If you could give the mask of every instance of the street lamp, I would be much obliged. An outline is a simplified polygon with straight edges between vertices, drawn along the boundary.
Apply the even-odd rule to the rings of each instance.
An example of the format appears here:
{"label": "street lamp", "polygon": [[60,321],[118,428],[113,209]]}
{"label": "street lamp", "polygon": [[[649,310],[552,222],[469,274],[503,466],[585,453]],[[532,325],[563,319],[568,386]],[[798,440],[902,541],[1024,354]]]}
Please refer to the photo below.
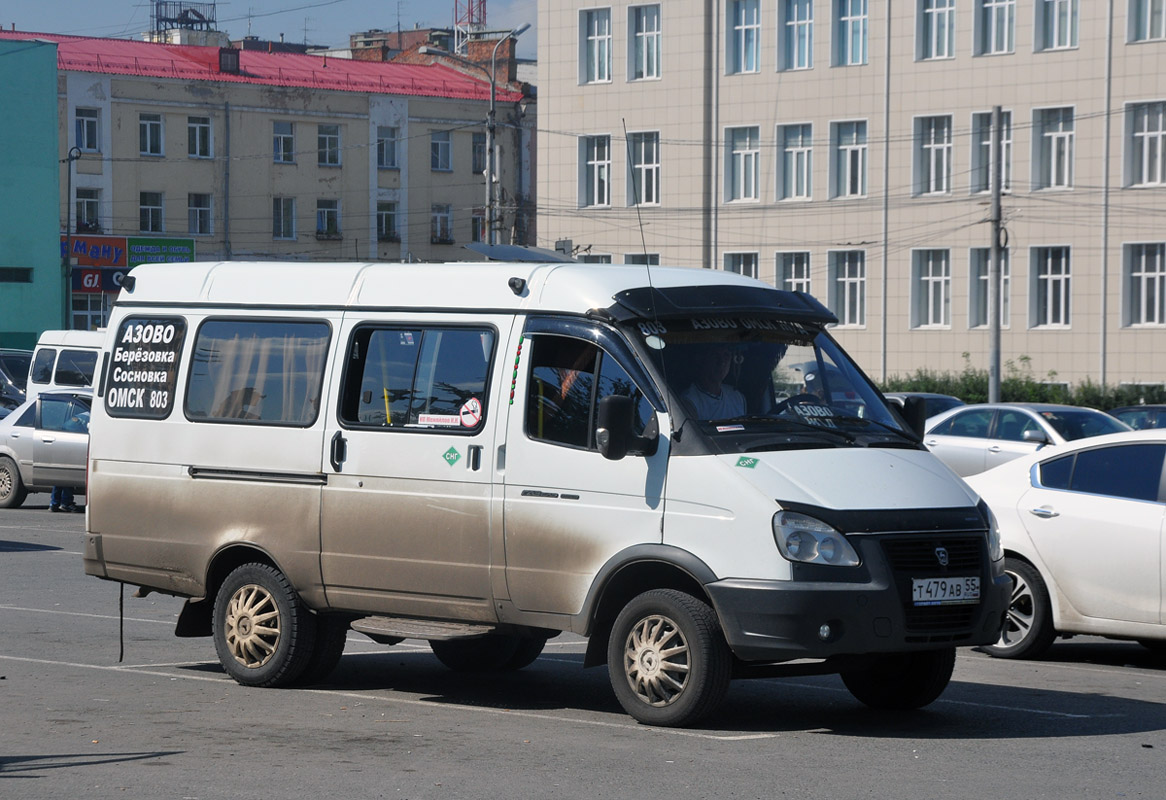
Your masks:
{"label": "street lamp", "polygon": [[69,329],[71,305],[70,301],[71,291],[71,237],[72,221],[71,214],[73,201],[71,188],[72,180],[73,163],[81,157],[82,152],[79,147],[73,146],[68,152],[66,158],[61,161],[66,164],[67,176],[66,209],[66,238],[61,267],[62,271],[63,293],[62,307],[63,317],[63,329]]}
{"label": "street lamp", "polygon": [[486,210],[487,244],[496,245],[495,204],[494,184],[496,180],[495,147],[496,87],[496,57],[499,46],[509,38],[516,38],[530,28],[530,23],[525,23],[499,39],[493,49],[491,59],[490,82],[490,103],[487,124],[487,141]]}

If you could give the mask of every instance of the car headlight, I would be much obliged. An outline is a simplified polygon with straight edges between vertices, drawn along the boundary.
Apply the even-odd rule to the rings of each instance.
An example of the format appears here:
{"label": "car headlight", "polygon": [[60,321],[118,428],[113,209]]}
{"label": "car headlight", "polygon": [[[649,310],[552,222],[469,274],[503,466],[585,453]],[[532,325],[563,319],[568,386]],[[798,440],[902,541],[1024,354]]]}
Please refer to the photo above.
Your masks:
{"label": "car headlight", "polygon": [[981,499],[979,505],[981,512],[987,521],[988,531],[988,548],[991,561],[996,562],[1004,559],[1004,553],[997,520],[994,514],[985,502]]}
{"label": "car headlight", "polygon": [[857,566],[861,561],[853,547],[842,533],[820,520],[804,514],[788,511],[779,511],[773,518],[773,530],[776,543],[783,556],[790,561],[837,566]]}

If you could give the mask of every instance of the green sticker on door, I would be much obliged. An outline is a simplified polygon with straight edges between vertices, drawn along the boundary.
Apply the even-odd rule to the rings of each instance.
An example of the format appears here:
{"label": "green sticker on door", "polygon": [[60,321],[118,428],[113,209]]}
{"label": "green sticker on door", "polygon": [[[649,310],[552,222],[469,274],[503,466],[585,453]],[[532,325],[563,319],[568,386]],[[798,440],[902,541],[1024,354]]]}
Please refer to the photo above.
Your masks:
{"label": "green sticker on door", "polygon": [[460,453],[453,447],[450,447],[442,456],[452,468],[461,457]]}
{"label": "green sticker on door", "polygon": [[749,457],[741,456],[736,464],[738,468],[754,469],[759,462],[759,459],[754,457]]}

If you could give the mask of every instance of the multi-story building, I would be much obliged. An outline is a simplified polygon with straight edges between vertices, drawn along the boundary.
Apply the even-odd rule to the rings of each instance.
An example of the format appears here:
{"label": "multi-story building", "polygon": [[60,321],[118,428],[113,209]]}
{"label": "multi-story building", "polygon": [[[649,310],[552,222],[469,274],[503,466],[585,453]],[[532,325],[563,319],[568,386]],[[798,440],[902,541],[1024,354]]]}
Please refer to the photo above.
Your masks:
{"label": "multi-story building", "polygon": [[[57,49],[61,191],[71,184],[72,196],[61,198],[60,225],[71,216],[70,247],[74,260],[73,307],[76,326],[102,324],[119,274],[144,259],[441,260],[480,258],[462,246],[485,238],[485,124],[490,98],[489,77],[470,75],[441,65],[367,62],[300,54],[35,34],[4,31],[0,41],[55,41]],[[498,210],[499,241],[511,241],[516,209],[531,194],[529,144],[534,122],[525,117],[524,95],[504,82],[497,85],[498,194],[507,201]]]}
{"label": "multi-story building", "polygon": [[924,367],[942,371],[989,365],[991,110],[1002,108],[1003,239],[1001,320],[1004,373],[1027,364],[1036,379],[1106,382],[1166,382],[1166,10],[1160,0],[705,0],[539,2],[540,125],[539,230],[543,245],[567,238],[589,258],[683,264],[748,273],[782,287],[810,291],[840,318],[834,334],[880,379]]}

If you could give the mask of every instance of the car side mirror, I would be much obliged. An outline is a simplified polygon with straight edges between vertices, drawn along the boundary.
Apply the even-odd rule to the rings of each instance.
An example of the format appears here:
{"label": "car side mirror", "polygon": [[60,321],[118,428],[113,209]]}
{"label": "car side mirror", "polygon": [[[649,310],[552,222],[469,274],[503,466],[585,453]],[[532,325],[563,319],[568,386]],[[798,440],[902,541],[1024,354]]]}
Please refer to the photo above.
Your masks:
{"label": "car side mirror", "polygon": [[635,404],[633,398],[623,395],[610,395],[599,400],[596,430],[596,443],[601,454],[608,460],[619,460],[630,454],[650,456],[656,452],[658,435],[651,424],[645,432],[646,436],[636,436],[634,432],[634,414]]}
{"label": "car side mirror", "polygon": [[1049,444],[1050,441],[1046,434],[1042,431],[1037,429],[1028,429],[1023,432],[1022,437],[1025,442],[1040,444]]}
{"label": "car side mirror", "polygon": [[927,416],[926,411],[926,406],[924,398],[911,396],[903,398],[902,405],[896,408],[897,404],[892,404],[892,408],[898,411],[901,417],[917,438],[921,440],[924,436]]}

